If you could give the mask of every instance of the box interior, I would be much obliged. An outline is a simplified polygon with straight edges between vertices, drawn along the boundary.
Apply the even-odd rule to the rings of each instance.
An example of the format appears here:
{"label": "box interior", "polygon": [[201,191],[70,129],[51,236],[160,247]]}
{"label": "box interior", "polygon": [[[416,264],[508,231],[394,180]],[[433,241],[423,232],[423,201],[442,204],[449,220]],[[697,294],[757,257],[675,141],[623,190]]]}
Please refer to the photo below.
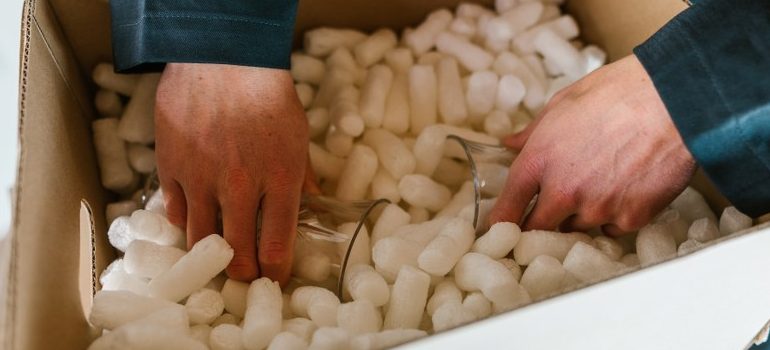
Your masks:
{"label": "box interior", "polygon": [[[91,102],[95,89],[89,78],[92,67],[98,62],[111,60],[108,4],[100,0],[26,0],[23,14],[20,86],[20,156],[11,247],[12,252],[6,317],[0,330],[5,334],[2,347],[8,349],[62,348],[67,349],[85,348],[95,334],[85,318],[96,286],[95,277],[115,255],[107,241],[104,206],[112,197],[101,188],[89,125],[95,116]],[[623,57],[686,6],[679,0],[567,0],[566,9],[578,19],[585,42],[597,44],[607,51],[611,60]],[[383,1],[361,0],[302,0],[300,4],[296,39],[304,29],[320,26],[347,26],[370,30],[384,26],[399,28],[419,23],[429,11],[442,6],[455,7],[458,0],[397,0]],[[727,202],[699,175],[695,182],[716,209],[723,207]],[[492,1],[477,1],[489,5]]]}

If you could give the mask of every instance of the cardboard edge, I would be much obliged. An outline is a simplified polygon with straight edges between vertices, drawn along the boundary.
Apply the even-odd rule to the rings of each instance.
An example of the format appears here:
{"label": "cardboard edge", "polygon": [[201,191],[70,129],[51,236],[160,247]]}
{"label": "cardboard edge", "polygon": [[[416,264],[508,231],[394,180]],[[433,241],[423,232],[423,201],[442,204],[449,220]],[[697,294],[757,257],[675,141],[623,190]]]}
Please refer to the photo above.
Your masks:
{"label": "cardboard edge", "polygon": [[16,344],[16,301],[18,243],[17,237],[20,220],[19,212],[21,205],[23,186],[23,160],[26,154],[25,145],[23,137],[24,123],[26,114],[27,88],[32,24],[34,20],[33,16],[35,11],[36,0],[25,0],[22,11],[20,39],[21,43],[20,47],[18,105],[17,163],[15,188],[13,192],[12,209],[12,220],[11,229],[8,236],[9,241],[8,282],[6,287],[4,325],[2,333],[3,348],[14,349]]}
{"label": "cardboard edge", "polygon": [[[93,211],[89,202],[85,199],[81,199],[80,204],[80,236],[79,273],[79,284],[82,307],[85,315],[90,314],[93,298],[97,290],[96,250],[95,240],[96,236],[96,228]],[[86,292],[90,289],[90,293]]]}

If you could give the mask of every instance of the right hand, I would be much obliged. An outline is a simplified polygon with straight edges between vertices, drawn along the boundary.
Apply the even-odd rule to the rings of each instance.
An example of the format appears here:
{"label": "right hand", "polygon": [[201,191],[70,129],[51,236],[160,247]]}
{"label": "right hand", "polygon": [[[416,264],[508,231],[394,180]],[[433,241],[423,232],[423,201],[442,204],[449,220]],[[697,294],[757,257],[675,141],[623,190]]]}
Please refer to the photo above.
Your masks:
{"label": "right hand", "polygon": [[[165,197],[168,218],[174,224],[186,229],[188,248],[207,235],[217,233],[217,218],[221,211],[224,239],[234,248],[234,256],[226,271],[230,278],[248,282],[263,275],[285,285],[290,275],[299,201],[307,164],[308,126],[289,72],[285,70],[212,64],[181,64],[169,63],[165,69],[158,87],[155,112],[158,173]],[[262,211],[262,227],[257,248],[257,212]]]}

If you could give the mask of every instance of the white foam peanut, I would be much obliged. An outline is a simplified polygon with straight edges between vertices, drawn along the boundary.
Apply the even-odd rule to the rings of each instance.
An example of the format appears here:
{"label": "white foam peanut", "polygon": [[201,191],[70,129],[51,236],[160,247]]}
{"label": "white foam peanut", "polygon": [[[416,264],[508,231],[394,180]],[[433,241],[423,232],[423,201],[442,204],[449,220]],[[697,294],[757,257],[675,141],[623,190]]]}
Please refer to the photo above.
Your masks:
{"label": "white foam peanut", "polygon": [[315,95],[315,91],[311,85],[304,83],[299,83],[295,85],[295,90],[298,97],[300,101],[302,106],[307,109],[311,105]]}
{"label": "white foam peanut", "polygon": [[212,234],[197,242],[190,251],[175,263],[171,268],[152,280],[149,285],[150,295],[176,302],[188,296],[195,291],[205,286],[207,282],[216,276],[226,268],[233,256],[233,250],[225,240],[220,236]]}
{"label": "white foam peanut", "polygon": [[456,58],[465,68],[472,72],[481,71],[487,69],[492,65],[494,58],[491,54],[478,46],[463,38],[451,33],[443,32],[437,36],[436,45],[438,51]]}
{"label": "white foam peanut", "polygon": [[411,205],[425,208],[432,212],[436,212],[442,209],[448,203],[451,198],[451,191],[445,186],[434,181],[430,178],[421,174],[412,174],[402,177],[399,183],[399,191],[403,200]]}
{"label": "white foam peanut", "polygon": [[96,94],[94,98],[94,105],[97,111],[101,116],[106,117],[119,117],[122,113],[123,109],[123,105],[120,99],[120,96],[115,92],[110,90],[100,89]]}
{"label": "white foam peanut", "polygon": [[134,211],[138,209],[138,205],[136,201],[130,200],[124,200],[107,204],[105,211],[105,214],[108,225],[111,225],[113,221],[119,217],[124,216],[128,216]]}
{"label": "white foam peanut", "polygon": [[494,61],[493,68],[498,75],[512,74],[521,79],[526,88],[525,95],[523,101],[524,105],[530,110],[539,110],[543,105],[545,101],[545,93],[546,85],[542,78],[532,71],[528,64],[524,60],[520,59],[510,52],[502,52]]}
{"label": "white foam peanut", "polygon": [[423,248],[422,246],[398,236],[393,235],[379,240],[374,246],[372,252],[372,258],[375,264],[376,269],[386,280],[391,283],[395,280],[400,268],[405,265],[417,266],[417,259]]}
{"label": "white foam peanut", "polygon": [[376,31],[371,35],[356,45],[353,51],[357,61],[362,67],[369,67],[382,59],[386,53],[396,47],[397,43],[397,38],[395,32],[390,29],[384,28]]}
{"label": "white foam peanut", "polygon": [[185,247],[185,233],[179,228],[170,223],[164,216],[158,213],[145,210],[138,210],[133,212],[128,222],[129,235],[136,239],[151,241],[159,245],[170,246],[181,248]]}
{"label": "white foam peanut", "polygon": [[336,193],[337,198],[344,201],[348,201],[361,200],[365,198],[368,188],[377,170],[378,158],[374,150],[367,146],[358,144],[354,146],[347,160],[340,176]]}
{"label": "white foam peanut", "polygon": [[391,329],[376,333],[365,334],[357,336],[351,340],[351,348],[358,350],[369,350],[390,348],[406,342],[418,339],[427,336],[426,331],[415,329]]}
{"label": "white foam peanut", "polygon": [[[337,252],[341,259],[344,259],[348,251],[350,251],[345,264],[349,265],[362,264],[371,264],[371,247],[369,234],[365,224],[361,226],[354,242],[339,242],[337,246]],[[338,226],[338,232],[349,237],[349,240],[352,241],[353,236],[358,226],[358,222],[347,222]]]}
{"label": "white foam peanut", "polygon": [[689,228],[687,236],[688,240],[694,240],[703,243],[716,239],[720,237],[720,231],[718,226],[717,228],[717,224],[708,218],[700,218],[702,219],[695,220]]}
{"label": "white foam peanut", "polygon": [[352,85],[357,77],[355,73],[345,69],[339,68],[330,68],[325,74],[323,79],[316,92],[311,108],[331,108],[331,102],[339,91],[346,86]]}
{"label": "white foam peanut", "polygon": [[447,274],[467,251],[471,248],[475,235],[475,231],[470,222],[460,218],[454,218],[447,223],[441,230],[439,234],[428,244],[418,258],[418,266],[423,270],[435,276],[443,276]]}
{"label": "white foam peanut", "polygon": [[543,14],[545,7],[542,2],[534,1],[530,1],[528,2],[521,2],[512,7],[500,12],[500,17],[509,27],[512,34],[509,39],[536,24]]}
{"label": "white foam peanut", "polygon": [[313,333],[318,329],[318,326],[312,321],[306,318],[296,317],[297,318],[285,319],[282,324],[282,332],[289,332],[297,336],[308,344],[311,341]]}
{"label": "white foam peanut", "polygon": [[394,202],[386,206],[372,229],[371,241],[372,247],[380,240],[389,236],[399,227],[409,224],[410,220],[410,215]]}
{"label": "white foam peanut", "polygon": [[190,327],[190,336],[194,339],[203,344],[209,344],[209,337],[211,332],[213,328],[209,325],[205,324],[198,325],[194,325]]}
{"label": "white foam peanut", "polygon": [[513,259],[507,258],[503,258],[501,259],[496,259],[498,260],[496,261],[500,263],[508,269],[517,281],[520,281],[522,274],[522,269],[520,265]]}
{"label": "white foam peanut", "polygon": [[753,222],[752,218],[744,214],[731,205],[730,207],[725,208],[720,218],[719,224],[720,232],[723,236],[746,229],[752,226]]}
{"label": "white foam peanut", "polygon": [[244,348],[241,341],[243,330],[236,325],[228,324],[221,324],[212,329],[209,335],[209,342],[208,344],[211,350],[240,350]]}
{"label": "white foam peanut", "polygon": [[230,279],[227,279],[221,291],[224,307],[227,312],[240,318],[244,317],[246,313],[248,292],[250,284]]}
{"label": "white foam peanut", "polygon": [[444,304],[437,309],[432,316],[432,321],[433,327],[436,332],[452,328],[475,321],[477,318],[475,313],[463,307],[462,303],[457,301],[452,301]]}
{"label": "white foam peanut", "polygon": [[371,183],[371,199],[377,199],[384,198],[389,200],[392,203],[398,203],[402,200],[398,188],[398,182],[387,170],[382,167],[379,167]]}
{"label": "white foam peanut", "polygon": [[497,109],[506,113],[512,113],[517,110],[526,93],[526,87],[521,79],[511,74],[506,74],[501,77],[498,85],[495,105]]}
{"label": "white foam peanut", "polygon": [[127,148],[127,154],[129,163],[133,169],[142,174],[150,174],[156,169],[156,159],[154,150],[146,146],[139,144],[129,144]]}
{"label": "white foam peanut", "polygon": [[607,59],[607,54],[600,48],[594,45],[589,45],[581,50],[581,54],[584,58],[585,64],[585,74],[591,73],[605,64]]}
{"label": "white foam peanut", "polygon": [[576,242],[564,260],[563,267],[572,276],[583,282],[591,282],[607,278],[616,274],[624,268],[624,264],[614,261],[599,250],[584,242]]}
{"label": "white foam peanut", "polygon": [[134,240],[129,244],[124,256],[124,266],[127,272],[142,278],[154,278],[158,276],[169,269],[185,255],[185,251],[175,247],[167,246],[163,246],[150,241],[140,240]]}
{"label": "white foam peanut", "polygon": [[185,306],[190,321],[192,325],[205,324],[209,324],[222,314],[224,310],[224,301],[222,296],[219,292],[205,288],[204,288],[195,292],[188,297]]}
{"label": "white foam peanut", "polygon": [[378,307],[386,304],[390,296],[390,292],[388,288],[387,283],[384,278],[380,275],[370,265],[357,264],[359,265],[349,265],[344,278],[344,287],[355,301],[366,300]]}
{"label": "white foam peanut", "polygon": [[332,265],[331,264],[331,259],[326,253],[315,251],[310,251],[303,254],[295,255],[295,260],[292,266],[292,274],[299,278],[313,282],[322,282],[328,279],[331,274]]}
{"label": "white foam peanut", "polygon": [[497,96],[498,81],[498,77],[494,72],[488,71],[479,71],[471,74],[468,82],[468,86],[466,94],[466,100],[471,118],[476,117],[482,117],[491,112],[495,104]]}
{"label": "white foam peanut", "polygon": [[121,74],[115,73],[115,69],[113,65],[109,63],[99,63],[94,68],[92,72],[92,78],[95,83],[103,89],[114,91],[125,96],[131,96],[136,88],[140,77],[136,75]]}
{"label": "white foam peanut", "polygon": [[507,268],[500,263],[482,254],[471,252],[463,256],[455,267],[454,272],[455,280],[458,287],[463,290],[468,292],[481,291],[487,299],[488,299],[500,309],[509,309],[530,302],[530,298],[526,291],[520,288],[519,284]]}
{"label": "white foam peanut", "polygon": [[222,324],[227,324],[238,325],[240,324],[242,320],[236,316],[232,314],[228,313],[224,313],[218,317],[212,322],[211,327],[215,327]]}
{"label": "white foam peanut", "polygon": [[130,167],[124,141],[118,135],[118,129],[119,121],[115,118],[96,119],[92,124],[94,142],[100,169],[100,176],[102,184],[105,188],[116,191],[121,191],[131,186],[136,180],[136,175]]}
{"label": "white foam peanut", "polygon": [[379,64],[370,68],[360,94],[360,104],[359,109],[365,125],[369,128],[379,128],[382,124],[385,113],[385,107],[387,99],[393,80],[393,73],[387,65]]}
{"label": "white foam peanut", "polygon": [[457,5],[456,12],[456,16],[462,18],[472,19],[476,19],[482,15],[494,15],[494,12],[488,8],[479,4],[467,2],[463,2]]}
{"label": "white foam peanut", "polygon": [[[434,217],[456,217],[462,209],[468,205],[473,203],[475,196],[473,184],[471,181],[465,181],[457,192],[453,196],[449,203],[440,211]],[[441,173],[438,170],[437,173]]]}
{"label": "white foam peanut", "polygon": [[561,288],[566,272],[561,263],[557,259],[547,255],[542,255],[535,258],[528,266],[521,277],[520,284],[527,290],[531,297],[535,299],[557,292]]}
{"label": "white foam peanut", "polygon": [[466,295],[462,302],[464,309],[468,310],[474,314],[478,320],[487,317],[492,314],[492,305],[490,301],[480,292],[471,292]]}
{"label": "white foam peanut", "polygon": [[129,273],[125,269],[123,259],[117,259],[107,266],[100,276],[99,280],[102,286],[102,290],[123,290],[132,292],[141,295],[148,295],[148,285],[147,280]]}
{"label": "white foam peanut", "polygon": [[367,300],[360,300],[346,303],[340,305],[337,314],[337,323],[339,327],[347,330],[350,334],[354,335],[377,332],[381,329],[383,320],[379,309]]}
{"label": "white foam peanut", "polygon": [[344,159],[324,150],[323,148],[312,142],[310,142],[308,152],[311,167],[315,175],[323,179],[332,180],[338,180],[345,164],[345,160]]}
{"label": "white foam peanut", "polygon": [[165,216],[166,214],[163,192],[162,188],[160,188],[151,194],[145,205],[145,210],[159,214]]}
{"label": "white foam peanut", "polygon": [[250,350],[263,349],[269,344],[273,337],[281,331],[282,323],[282,295],[278,283],[263,277],[252,282],[248,290],[246,314],[243,322],[242,343],[245,348]]}
{"label": "white foam peanut", "polygon": [[680,195],[675,198],[670,205],[671,208],[678,210],[683,217],[690,223],[698,219],[706,217],[718,223],[717,218],[708,205],[708,204],[702,195],[696,190],[691,187],[687,187]]}
{"label": "white foam peanut", "polygon": [[319,60],[319,59],[305,54],[297,53],[292,53],[290,58],[291,62],[291,67],[290,71],[294,80],[301,83],[306,83],[315,85],[319,85],[323,79],[325,73],[326,67],[323,61]]}
{"label": "white foam peanut", "polygon": [[465,102],[464,93],[461,81],[459,69],[457,62],[454,58],[449,57],[445,57],[440,59],[436,66],[438,87],[438,103],[439,113],[443,121],[448,124],[457,125],[464,123],[468,116],[468,110]]}
{"label": "white foam peanut", "polygon": [[320,327],[334,327],[337,323],[337,310],[340,304],[339,299],[330,291],[321,287],[309,286],[303,286],[294,290],[291,296],[291,306],[292,310],[297,316],[309,318]]}
{"label": "white foam peanut", "polygon": [[521,265],[528,265],[533,259],[539,255],[549,255],[554,257],[561,261],[563,261],[567,254],[576,242],[581,241],[590,245],[593,239],[586,234],[580,233],[563,233],[550,231],[536,230],[522,232],[519,241],[514,248],[513,253],[514,259]]}
{"label": "white foam peanut", "polygon": [[435,124],[437,120],[437,101],[438,97],[437,86],[437,77],[433,65],[418,65],[411,66],[408,77],[409,81],[410,125],[410,131],[414,134],[418,134],[427,126]]}
{"label": "white foam peanut", "polygon": [[429,316],[433,316],[436,310],[444,304],[453,301],[458,302],[462,302],[462,292],[456,285],[453,279],[449,278],[443,280],[435,286],[434,290],[427,303],[426,307],[426,311]]}
{"label": "white foam peanut", "polygon": [[290,332],[281,332],[274,337],[267,348],[269,350],[302,350],[307,349],[308,345],[306,341],[298,336]]}
{"label": "white foam peanut", "polygon": [[661,214],[656,218],[656,222],[666,225],[667,229],[675,241],[677,245],[687,240],[687,233],[689,228],[689,224],[681,215],[678,210],[670,209]]}
{"label": "white foam peanut", "polygon": [[450,11],[442,8],[434,11],[427,16],[424,22],[412,31],[406,34],[403,39],[406,46],[410,48],[417,57],[430,50],[436,43],[438,35],[448,27],[451,22],[453,17]]}
{"label": "white foam peanut", "polygon": [[616,240],[610,237],[600,235],[593,238],[593,244],[596,248],[600,250],[611,259],[617,261],[624,255],[624,249],[622,245]]}
{"label": "white foam peanut", "polygon": [[350,347],[351,335],[347,330],[336,327],[321,327],[314,333],[310,344],[309,349],[314,350],[328,350],[347,349]]}
{"label": "white foam peanut", "polygon": [[304,39],[304,43],[303,47],[308,54],[317,57],[323,57],[329,55],[335,50],[340,47],[354,48],[357,44],[366,39],[366,35],[360,31],[349,29],[342,29],[322,27],[305,32]]}
{"label": "white foam peanut", "polygon": [[472,19],[460,17],[456,17],[449,25],[449,30],[453,33],[460,36],[467,38],[472,38],[477,34],[477,29],[475,23]]}
{"label": "white foam peanut", "polygon": [[521,230],[515,223],[505,222],[500,222],[495,224],[483,235],[476,240],[473,245],[471,251],[484,254],[494,259],[500,259],[508,255],[518,242],[521,235]]}
{"label": "white foam peanut", "polygon": [[412,150],[416,159],[416,166],[415,171],[417,173],[429,176],[433,174],[436,168],[440,162],[442,157],[442,152],[447,134],[447,130],[439,125],[432,125],[425,128],[419,133]]}
{"label": "white foam peanut", "polygon": [[314,107],[316,108],[311,108],[305,112],[308,122],[310,138],[313,139],[325,134],[330,122],[329,116],[328,109],[321,107]]}
{"label": "white foam peanut", "polygon": [[380,163],[390,174],[394,179],[399,180],[405,175],[413,173],[416,167],[416,160],[412,152],[400,138],[387,130],[381,129],[369,129],[363,134],[362,142],[370,147],[377,153],[377,157]]}
{"label": "white foam peanut", "polygon": [[585,57],[573,46],[567,41],[550,29],[545,29],[536,36],[534,41],[534,45],[537,51],[543,55],[546,59],[554,64],[559,70],[572,79],[576,80],[582,77],[586,71],[586,64]]}
{"label": "white foam peanut", "polygon": [[640,266],[640,262],[638,257],[637,254],[625,254],[620,260],[620,262],[624,264],[628,267],[636,267]]}
{"label": "white foam peanut", "polygon": [[155,98],[158,83],[160,79],[160,74],[145,74],[140,77],[135,90],[131,98],[127,104],[121,117],[118,127],[118,135],[123,139],[129,142],[145,144],[150,144],[154,142],[155,138],[154,116]]}
{"label": "white foam peanut", "polygon": [[352,137],[360,136],[364,132],[365,125],[359,110],[359,104],[360,92],[354,86],[348,85],[339,90],[331,102],[329,110],[330,120],[340,131]]}
{"label": "white foam peanut", "polygon": [[[513,133],[514,133],[514,127],[510,118],[507,113],[500,110],[494,110],[484,118],[483,128],[486,133],[500,139]],[[494,194],[500,194],[498,192]]]}
{"label": "white foam peanut", "polygon": [[516,53],[525,55],[534,53],[536,50],[534,43],[536,37],[542,32],[546,30],[551,30],[565,40],[570,40],[576,38],[579,33],[579,29],[576,22],[572,16],[568,15],[562,16],[535,26],[522,33],[516,35],[512,42],[512,47]]}
{"label": "white foam peanut", "polygon": [[143,296],[127,291],[111,291],[101,290],[95,294],[92,308],[89,318],[89,322],[95,326],[110,330],[117,328],[124,324],[141,319],[159,310],[167,308],[176,308],[184,311],[183,306],[166,300]]}
{"label": "white foam peanut", "polygon": [[399,271],[392,291],[390,300],[384,322],[384,329],[409,328],[417,328],[422,318],[428,296],[428,292],[430,285],[430,277],[424,272],[412,266],[403,266]]}
{"label": "white foam peanut", "polygon": [[675,240],[670,234],[664,224],[654,223],[656,224],[650,224],[640,229],[636,239],[636,250],[642,267],[648,266],[675,256],[677,248]]}
{"label": "white foam peanut", "polygon": [[403,134],[408,131],[410,124],[410,117],[411,109],[409,99],[409,76],[408,74],[409,68],[404,72],[400,72],[395,75],[392,82],[390,90],[386,99],[385,110],[381,127],[396,134]]}
{"label": "white foam peanut", "polygon": [[414,63],[414,58],[411,52],[408,48],[403,47],[399,47],[391,50],[385,54],[384,59],[385,63],[392,69],[395,74],[407,73],[409,69]]}
{"label": "white foam peanut", "polygon": [[[132,322],[105,334],[94,341],[87,349],[92,350],[123,349],[158,349],[181,350],[203,350],[208,348],[207,346],[193,338],[189,334],[189,329],[183,331],[175,329],[169,329],[167,324],[157,323],[155,317],[155,313],[143,319]],[[166,313],[165,309],[156,313]]]}

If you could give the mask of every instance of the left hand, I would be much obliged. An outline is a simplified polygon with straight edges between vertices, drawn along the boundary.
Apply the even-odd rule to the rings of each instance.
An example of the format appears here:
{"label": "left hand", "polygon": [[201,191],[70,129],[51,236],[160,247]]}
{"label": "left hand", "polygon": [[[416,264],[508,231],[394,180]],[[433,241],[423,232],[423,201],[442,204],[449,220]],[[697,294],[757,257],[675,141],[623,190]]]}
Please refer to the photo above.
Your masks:
{"label": "left hand", "polygon": [[595,227],[602,227],[606,233],[615,235],[637,230],[646,224],[685,188],[695,169],[695,161],[685,146],[647,73],[636,57],[632,55],[600,69],[558,93],[546,107],[539,117],[522,132],[508,137],[504,142],[507,146],[522,151],[510,167],[509,178],[490,217],[490,222],[508,221],[521,223],[526,207],[537,193],[537,202],[523,224],[526,229],[556,229],[586,231]]}

